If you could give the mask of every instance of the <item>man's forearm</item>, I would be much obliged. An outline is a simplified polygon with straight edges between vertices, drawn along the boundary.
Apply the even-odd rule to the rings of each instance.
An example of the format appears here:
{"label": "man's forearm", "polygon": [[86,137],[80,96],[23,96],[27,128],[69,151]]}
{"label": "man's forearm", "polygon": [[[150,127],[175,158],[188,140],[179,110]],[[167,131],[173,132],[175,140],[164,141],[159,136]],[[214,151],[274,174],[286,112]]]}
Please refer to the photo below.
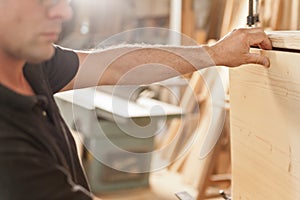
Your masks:
{"label": "man's forearm", "polygon": [[101,85],[113,85],[117,84],[124,85],[137,85],[153,83],[184,74],[193,72],[200,69],[216,65],[206,50],[205,46],[193,46],[177,47],[173,46],[147,45],[126,45],[122,46],[114,47],[89,54],[81,65],[80,70],[77,76],[77,81],[75,87],[82,87]]}

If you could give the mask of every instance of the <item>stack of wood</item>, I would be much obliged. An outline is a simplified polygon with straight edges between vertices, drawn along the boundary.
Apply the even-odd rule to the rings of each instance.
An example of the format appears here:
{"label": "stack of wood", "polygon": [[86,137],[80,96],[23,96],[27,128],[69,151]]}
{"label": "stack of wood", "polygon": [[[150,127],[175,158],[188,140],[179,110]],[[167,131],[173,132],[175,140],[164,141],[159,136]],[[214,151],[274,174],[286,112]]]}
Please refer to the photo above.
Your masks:
{"label": "stack of wood", "polygon": [[[219,39],[231,31],[236,28],[246,27],[248,11],[249,0],[195,0],[184,0],[182,9],[183,13],[182,26],[182,32],[191,37],[201,44],[205,43],[211,39]],[[259,0],[259,6],[260,24],[257,25],[268,30],[300,30],[300,0]]]}
{"label": "stack of wood", "polygon": [[[182,0],[182,33],[196,40],[200,44],[205,44],[208,39],[213,38],[220,38],[220,29],[222,25],[223,14],[226,1],[216,0],[205,0],[201,1],[197,0]],[[215,14],[218,13],[218,15]]]}
{"label": "stack of wood", "polygon": [[298,0],[261,0],[261,17],[262,27],[273,30],[299,30],[300,28],[300,1]]}
{"label": "stack of wood", "polygon": [[[260,23],[257,25],[268,30],[300,30],[300,0],[259,0],[259,11]],[[235,28],[244,27],[246,26],[246,19],[248,12],[249,0],[226,0],[226,6],[225,8],[222,27],[220,35],[223,36],[227,33],[231,31]]]}

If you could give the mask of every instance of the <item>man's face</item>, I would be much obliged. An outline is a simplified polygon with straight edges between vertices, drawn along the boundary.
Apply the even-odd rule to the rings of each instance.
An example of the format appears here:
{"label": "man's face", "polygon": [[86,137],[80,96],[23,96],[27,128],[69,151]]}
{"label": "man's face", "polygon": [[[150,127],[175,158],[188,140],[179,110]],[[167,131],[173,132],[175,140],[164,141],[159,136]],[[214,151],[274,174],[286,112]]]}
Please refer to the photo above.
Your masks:
{"label": "man's face", "polygon": [[71,9],[68,4],[68,0],[59,0],[52,4],[52,0],[0,0],[0,55],[7,55],[14,59],[21,60],[28,62],[40,62],[51,58],[54,52],[52,43],[56,41],[60,32],[61,32],[62,22],[70,18],[72,14]]}

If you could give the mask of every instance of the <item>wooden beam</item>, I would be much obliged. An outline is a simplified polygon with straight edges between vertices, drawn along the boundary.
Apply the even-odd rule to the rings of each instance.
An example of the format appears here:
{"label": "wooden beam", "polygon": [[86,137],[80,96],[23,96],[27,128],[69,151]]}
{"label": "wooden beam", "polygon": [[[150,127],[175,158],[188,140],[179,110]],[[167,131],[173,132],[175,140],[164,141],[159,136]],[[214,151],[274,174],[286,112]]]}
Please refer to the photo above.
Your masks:
{"label": "wooden beam", "polygon": [[182,0],[182,33],[190,37],[194,38],[194,34],[195,24],[195,20],[193,8],[193,1],[191,0]]}
{"label": "wooden beam", "polygon": [[300,50],[300,31],[275,31],[273,32],[267,32],[269,38],[271,39],[273,47],[282,48],[293,49]]}
{"label": "wooden beam", "polygon": [[298,0],[292,0],[291,13],[291,30],[298,30],[298,27],[300,23],[299,22],[300,14],[299,16],[300,10],[300,1]]}
{"label": "wooden beam", "polygon": [[274,200],[291,199],[300,199],[300,137],[299,133],[300,127],[300,120],[299,116],[300,110],[300,70],[299,66],[300,60],[300,54],[277,51],[259,51],[258,49],[256,53],[260,53],[269,57],[271,61],[271,67],[267,69],[259,65],[248,65],[230,70],[231,131],[232,155],[233,199],[250,199],[261,200],[270,199]]}

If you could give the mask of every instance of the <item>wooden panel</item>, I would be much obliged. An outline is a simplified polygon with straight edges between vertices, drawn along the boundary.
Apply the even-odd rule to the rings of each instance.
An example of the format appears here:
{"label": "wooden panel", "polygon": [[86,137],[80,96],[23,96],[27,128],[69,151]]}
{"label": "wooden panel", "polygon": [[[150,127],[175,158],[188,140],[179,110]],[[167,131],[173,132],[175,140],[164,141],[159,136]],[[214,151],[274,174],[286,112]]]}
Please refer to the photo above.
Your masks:
{"label": "wooden panel", "polygon": [[292,0],[291,9],[292,13],[291,11],[291,30],[298,30],[300,27],[299,28],[300,22],[299,24],[300,12],[300,1],[298,0]]}
{"label": "wooden panel", "polygon": [[230,70],[231,119],[232,157],[233,183],[233,199],[247,199],[264,200],[268,199],[277,200],[293,200],[300,199],[300,77],[300,54],[275,51],[257,51],[270,57],[271,65],[269,69],[256,65],[249,65]]}
{"label": "wooden panel", "polygon": [[271,32],[268,32],[268,35],[272,42],[273,47],[283,48],[300,50],[300,31],[275,31]]}
{"label": "wooden panel", "polygon": [[194,38],[194,33],[193,35],[195,23],[194,13],[192,5],[192,0],[185,0],[183,1],[182,2],[182,33],[190,37]]}
{"label": "wooden panel", "polygon": [[223,24],[221,30],[221,35],[222,37],[226,35],[226,34],[234,29],[244,27],[246,26],[246,21],[248,13],[248,0],[227,0],[226,2],[225,11],[223,19]]}

